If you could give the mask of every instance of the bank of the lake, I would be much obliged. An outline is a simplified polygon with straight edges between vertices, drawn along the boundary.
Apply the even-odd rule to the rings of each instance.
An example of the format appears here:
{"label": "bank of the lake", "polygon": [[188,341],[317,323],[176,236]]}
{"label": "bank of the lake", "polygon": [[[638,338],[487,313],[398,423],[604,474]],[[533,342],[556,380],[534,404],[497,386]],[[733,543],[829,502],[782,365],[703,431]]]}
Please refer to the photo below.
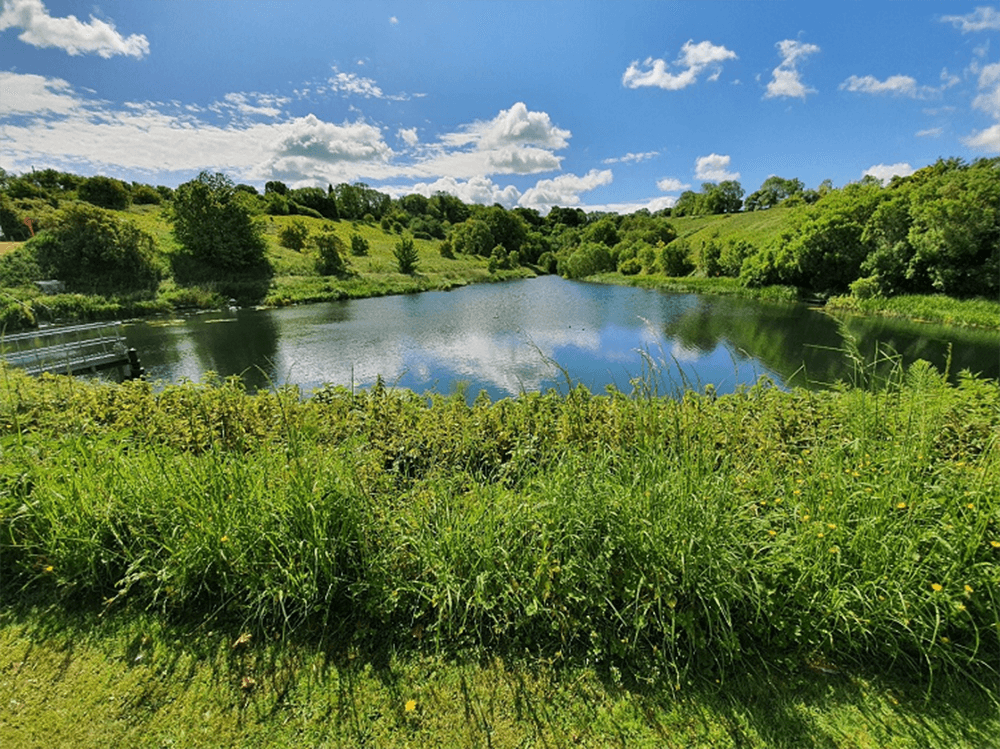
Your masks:
{"label": "bank of the lake", "polygon": [[[1000,468],[999,383],[964,376],[956,386],[922,363],[870,390],[782,391],[764,384],[730,395],[689,393],[685,398],[536,394],[495,401],[333,388],[306,402],[293,390],[246,394],[238,382],[172,385],[157,393],[148,383],[105,384],[3,371],[0,392],[0,553],[3,563],[0,685],[10,709],[0,727],[4,746],[32,746],[32,724],[135,743],[140,733],[190,745],[263,741],[292,746],[291,730],[327,743],[506,745],[576,736],[583,745],[601,745],[616,734],[628,745],[790,746],[822,740],[846,746],[979,746],[999,729],[995,692],[1000,658]],[[198,713],[211,731],[200,735],[189,721]]]}

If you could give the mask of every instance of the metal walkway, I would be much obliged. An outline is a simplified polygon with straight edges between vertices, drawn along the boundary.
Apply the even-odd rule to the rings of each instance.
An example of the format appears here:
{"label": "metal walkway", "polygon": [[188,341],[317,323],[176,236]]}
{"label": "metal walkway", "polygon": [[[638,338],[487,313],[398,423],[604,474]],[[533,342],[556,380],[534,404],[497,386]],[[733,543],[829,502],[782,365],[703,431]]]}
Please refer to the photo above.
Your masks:
{"label": "metal walkway", "polygon": [[117,367],[126,368],[123,377],[141,377],[142,371],[135,350],[128,347],[120,322],[111,322],[59,327],[44,328],[24,333],[0,336],[0,358],[10,366],[22,369],[33,375],[48,373],[71,375]]}

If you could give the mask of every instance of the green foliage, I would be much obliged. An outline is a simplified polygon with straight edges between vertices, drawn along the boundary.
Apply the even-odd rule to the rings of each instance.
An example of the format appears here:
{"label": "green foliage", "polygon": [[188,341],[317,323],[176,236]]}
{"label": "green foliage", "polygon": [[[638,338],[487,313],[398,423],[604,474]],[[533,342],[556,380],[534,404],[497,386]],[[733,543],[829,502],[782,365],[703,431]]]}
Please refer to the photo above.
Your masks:
{"label": "green foliage", "polygon": [[323,230],[313,237],[313,241],[318,251],[317,270],[322,276],[343,276],[347,270],[347,262],[345,258],[345,245],[330,225],[326,225]]}
{"label": "green foliage", "polygon": [[679,277],[687,275],[693,271],[695,266],[690,257],[689,249],[684,242],[675,242],[665,245],[661,242],[658,246],[660,267],[667,276]]}
{"label": "green foliage", "polygon": [[606,271],[614,270],[614,263],[607,246],[602,243],[588,242],[580,245],[565,261],[560,268],[560,273],[567,278],[582,278]]}
{"label": "green foliage", "polygon": [[125,210],[131,202],[131,197],[128,189],[124,183],[119,180],[103,176],[96,176],[83,180],[77,190],[80,199],[98,207],[115,210]]}
{"label": "green foliage", "polygon": [[179,281],[228,280],[238,277],[265,278],[270,276],[271,268],[266,256],[266,244],[261,226],[255,221],[256,199],[244,192],[235,190],[233,182],[224,175],[202,172],[197,178],[179,186],[176,191],[170,216],[174,233],[183,251],[174,255],[174,272]]}
{"label": "green foliage", "polygon": [[450,240],[456,252],[469,255],[487,256],[497,243],[494,238],[492,232],[486,222],[478,219],[468,219],[453,228]]}
{"label": "green foliage", "polygon": [[407,236],[403,236],[400,240],[396,242],[393,253],[400,273],[410,275],[416,272],[419,262],[419,255],[414,243],[413,237]]}
{"label": "green foliage", "polygon": [[132,203],[138,205],[161,205],[163,198],[160,193],[154,187],[144,184],[133,184],[131,192]]}
{"label": "green foliage", "polygon": [[676,400],[651,397],[648,381],[636,381],[637,395],[594,396],[584,389],[501,400],[423,397],[378,386],[362,393],[328,387],[306,402],[293,389],[247,396],[237,379],[154,388],[144,381],[115,387],[57,378],[35,381],[12,371],[0,395],[0,433],[9,444],[0,476],[0,551],[5,562],[2,593],[9,600],[28,590],[116,608],[158,609],[168,616],[250,623],[263,633],[299,631],[309,638],[330,626],[371,630],[395,645],[412,642],[415,630],[440,649],[468,645],[608,664],[650,680],[745,673],[752,663],[803,660],[960,673],[988,685],[1000,654],[995,594],[1000,569],[997,483],[1000,479],[998,384],[964,375],[955,387],[924,363],[896,371],[868,388],[785,392],[764,383],[732,395],[688,393]]}
{"label": "green foliage", "polygon": [[455,259],[455,253],[451,241],[446,239],[439,244],[439,252],[442,257],[449,259]]}
{"label": "green foliage", "polygon": [[370,243],[363,237],[359,234],[353,233],[350,238],[351,254],[355,256],[365,256],[369,254],[370,248]]}
{"label": "green foliage", "polygon": [[30,245],[23,245],[15,250],[0,256],[0,287],[12,287],[25,286],[44,278],[42,271],[39,267],[35,253]]}
{"label": "green foliage", "polygon": [[53,226],[29,242],[26,248],[32,252],[42,275],[63,281],[69,289],[94,293],[118,293],[136,290],[154,291],[160,280],[160,268],[154,248],[153,238],[141,230],[132,222],[104,209],[78,202],[59,214]]}
{"label": "green foliage", "polygon": [[6,194],[0,193],[0,231],[6,241],[24,241],[31,237],[31,230],[24,222],[25,217]]}
{"label": "green foliage", "polygon": [[282,228],[279,233],[279,243],[284,247],[298,251],[302,251],[306,246],[309,236],[309,228],[301,221],[293,221]]}

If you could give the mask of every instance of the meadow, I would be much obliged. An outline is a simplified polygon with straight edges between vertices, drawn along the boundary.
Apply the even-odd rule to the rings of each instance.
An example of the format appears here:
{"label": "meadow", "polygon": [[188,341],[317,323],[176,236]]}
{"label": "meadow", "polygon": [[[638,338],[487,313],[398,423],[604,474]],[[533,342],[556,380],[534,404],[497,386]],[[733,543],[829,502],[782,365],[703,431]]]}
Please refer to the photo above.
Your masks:
{"label": "meadow", "polygon": [[[0,388],[0,547],[6,652],[43,665],[73,636],[69,620],[93,621],[106,639],[85,635],[75,658],[100,660],[102,648],[156,659],[164,702],[130,721],[159,720],[198,680],[223,678],[221,722],[241,714],[243,730],[278,730],[282,714],[319,730],[301,711],[331,709],[333,683],[341,683],[336,711],[359,703],[344,693],[344,678],[382,707],[392,739],[374,743],[400,746],[451,737],[455,744],[487,745],[490,734],[469,715],[521,691],[524,711],[549,691],[568,703],[539,722],[505,713],[512,737],[559,735],[560,726],[599,746],[592,720],[612,721],[667,745],[741,746],[795,746],[812,730],[832,731],[820,746],[908,746],[916,728],[887,731],[885,710],[905,692],[912,713],[976,747],[979,728],[996,727],[1000,653],[1000,407],[998,383],[962,376],[957,385],[919,361],[906,371],[858,368],[856,382],[824,392],[782,391],[765,381],[730,396],[690,392],[662,398],[654,368],[628,393],[529,394],[496,402],[398,392],[379,385],[363,393],[330,387],[305,400],[293,389],[247,395],[237,379],[153,387],[145,381],[111,385],[4,371]],[[792,700],[829,692],[831,682],[847,689],[805,723],[796,708],[751,727],[733,718],[732,707],[792,688]],[[430,734],[429,703],[435,689],[466,700],[465,722],[438,720]],[[864,704],[874,711],[852,741],[836,736]],[[568,696],[577,687],[593,695],[592,713],[574,711]],[[392,688],[383,670],[410,675]],[[664,734],[651,728],[658,720],[676,725]]]}

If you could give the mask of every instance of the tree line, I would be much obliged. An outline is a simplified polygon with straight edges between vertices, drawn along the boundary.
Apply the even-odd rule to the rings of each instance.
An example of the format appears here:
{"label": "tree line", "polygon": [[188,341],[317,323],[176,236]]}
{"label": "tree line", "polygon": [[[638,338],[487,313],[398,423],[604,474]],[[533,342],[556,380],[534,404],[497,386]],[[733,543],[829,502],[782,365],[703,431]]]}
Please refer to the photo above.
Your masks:
{"label": "tree line", "polygon": [[[335,276],[345,272],[344,254],[367,254],[363,238],[352,236],[349,249],[332,229],[334,221],[364,222],[400,236],[397,249],[400,271],[414,273],[417,261],[412,239],[437,240],[444,258],[460,254],[487,258],[491,270],[527,265],[576,279],[600,273],[731,276],[750,286],[791,285],[813,294],[852,292],[860,296],[918,293],[997,297],[1000,288],[1000,157],[969,162],[951,157],[885,184],[871,176],[837,189],[828,181],[808,190],[800,180],[771,176],[748,197],[737,180],[703,184],[701,192],[685,191],[672,208],[619,215],[555,206],[545,215],[531,208],[467,204],[452,194],[390,196],[362,183],[292,188],[279,181],[267,181],[263,192],[208,171],[174,189],[120,181],[105,176],[83,177],[49,169],[15,176],[0,170],[0,227],[6,240],[27,241],[23,249],[0,258],[0,284],[8,286],[48,277],[63,278],[71,288],[102,293],[154,288],[168,270],[179,283],[271,277],[260,218],[269,215],[297,215],[324,220],[324,229],[312,236],[304,224],[283,229],[281,244],[301,250],[308,239],[319,251],[318,272]],[[762,240],[739,232],[694,244],[677,231],[689,217],[782,210],[780,228]],[[133,204],[162,205],[182,251],[172,254],[167,269],[151,238],[129,223],[123,211]]]}

